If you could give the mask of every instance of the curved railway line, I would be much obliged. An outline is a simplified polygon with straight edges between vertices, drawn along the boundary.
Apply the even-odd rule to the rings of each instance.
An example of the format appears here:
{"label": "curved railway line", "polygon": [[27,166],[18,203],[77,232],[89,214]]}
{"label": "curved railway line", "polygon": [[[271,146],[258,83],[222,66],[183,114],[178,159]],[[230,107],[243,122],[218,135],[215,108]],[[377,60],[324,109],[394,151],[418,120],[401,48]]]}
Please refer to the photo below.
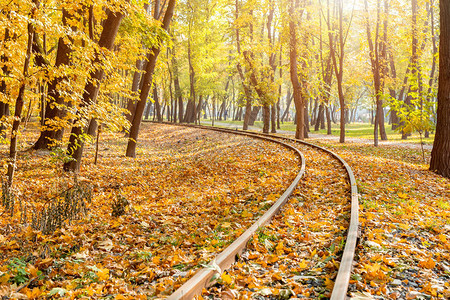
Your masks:
{"label": "curved railway line", "polygon": [[[322,147],[310,143],[287,137],[276,135],[234,130],[208,126],[192,125],[168,123],[162,123],[170,125],[192,127],[200,129],[219,131],[219,132],[236,134],[264,140],[279,144],[292,150],[301,157],[302,164],[301,169],[292,183],[279,199],[274,203],[272,207],[238,238],[229,246],[220,253],[205,267],[196,272],[195,274],[171,295],[167,299],[191,299],[201,294],[203,289],[211,284],[211,279],[230,267],[235,261],[237,256],[241,254],[245,249],[248,242],[261,226],[270,223],[272,218],[284,218],[277,214],[280,210],[288,201],[305,172],[305,168],[309,165],[308,160],[305,160],[305,156],[309,159],[317,158],[321,153],[331,157],[341,165],[341,170],[345,170],[347,183],[344,187],[339,181],[340,189],[349,189],[347,194],[350,201],[346,204],[350,206],[349,218],[349,222],[345,222],[345,217],[341,220],[346,223],[346,231],[345,246],[339,261],[337,275],[334,281],[334,286],[332,290],[330,299],[334,300],[347,298],[347,293],[358,235],[358,192],[355,178],[351,169],[347,163],[340,157],[336,154]],[[339,173],[336,163],[328,165],[328,172],[323,161],[323,172],[327,172],[331,174],[335,172]],[[333,198],[333,190],[327,194],[329,198]],[[335,203],[330,203],[330,209],[335,206]],[[323,182],[324,187],[330,183]],[[326,156],[319,159],[326,160]],[[316,168],[322,168],[316,164]],[[302,152],[308,153],[306,156]]]}

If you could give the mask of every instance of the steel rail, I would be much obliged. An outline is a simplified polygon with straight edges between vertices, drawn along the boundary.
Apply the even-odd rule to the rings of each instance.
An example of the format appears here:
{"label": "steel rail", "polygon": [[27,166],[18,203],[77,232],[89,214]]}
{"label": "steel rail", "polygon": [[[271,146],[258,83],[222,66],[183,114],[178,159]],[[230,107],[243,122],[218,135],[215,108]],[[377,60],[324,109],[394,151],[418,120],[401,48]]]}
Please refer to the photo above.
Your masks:
{"label": "steel rail", "polygon": [[279,140],[268,137],[261,136],[246,132],[199,126],[182,124],[176,124],[164,122],[163,124],[168,124],[177,126],[192,127],[205,130],[213,130],[231,134],[241,135],[272,142],[283,146],[293,151],[301,159],[301,167],[295,178],[290,185],[285,191],[271,207],[254,223],[231,244],[216,256],[213,260],[208,263],[208,267],[205,267],[199,270],[186,282],[171,295],[166,299],[191,299],[195,296],[201,294],[203,288],[209,285],[215,274],[220,274],[231,266],[236,261],[236,256],[241,254],[246,247],[249,240],[257,231],[262,226],[268,223],[279,211],[287,201],[292,193],[295,189],[303,175],[305,171],[305,159],[303,154],[295,147]]}
{"label": "steel rail", "polygon": [[[323,147],[307,142],[293,138],[283,136],[246,131],[228,129],[224,128],[198,125],[176,124],[168,122],[162,122],[165,124],[175,125],[231,133],[260,138],[264,137],[269,140],[275,142],[280,142],[275,139],[280,139],[303,144],[323,151],[329,154],[338,160],[346,170],[351,186],[351,208],[350,221],[345,246],[332,292],[330,300],[342,300],[347,299],[347,294],[358,237],[358,217],[359,211],[357,183],[353,171],[346,161],[341,158],[338,154]],[[203,287],[207,285],[215,272],[222,271],[230,266],[234,261],[236,254],[242,251],[251,235],[243,237],[246,233],[245,231],[238,239],[223,251],[213,260],[211,265],[218,262],[222,263],[219,270],[204,268],[199,271],[167,299],[191,299],[196,295],[200,294]],[[294,183],[294,181],[289,188],[271,208],[254,224],[248,230],[258,226],[255,230],[269,221],[272,216],[266,219],[264,223],[258,223],[265,215],[269,213],[272,209],[288,191]],[[228,252],[227,249],[234,245],[241,237],[246,238],[245,243],[239,251],[233,252]],[[301,172],[304,172],[305,164],[304,156],[294,146],[293,148],[302,156],[302,167]],[[285,146],[291,146],[282,142],[281,144]],[[286,201],[292,190],[284,201],[283,205]],[[279,208],[274,212],[274,216],[279,209]],[[193,280],[195,276],[199,279]],[[300,172],[297,177],[301,177]],[[199,280],[201,276],[202,280]]]}
{"label": "steel rail", "polygon": [[346,170],[351,186],[351,207],[350,222],[344,249],[330,299],[333,300],[343,300],[347,299],[347,294],[353,263],[355,253],[359,234],[359,211],[358,190],[356,180],[353,171],[346,161],[334,152],[323,147],[307,142],[298,139],[270,134],[257,133],[265,136],[276,137],[282,139],[300,143],[323,151],[328,153],[337,159],[343,166]]}
{"label": "steel rail", "polygon": [[254,132],[253,134],[286,140],[299,143],[318,149],[327,153],[336,158],[343,166],[346,170],[350,182],[351,190],[351,205],[350,222],[344,249],[330,299],[333,300],[343,300],[347,299],[347,293],[352,270],[354,257],[356,249],[359,233],[358,235],[359,229],[359,213],[358,192],[356,180],[353,171],[346,161],[334,152],[323,147],[301,140],[284,136]]}

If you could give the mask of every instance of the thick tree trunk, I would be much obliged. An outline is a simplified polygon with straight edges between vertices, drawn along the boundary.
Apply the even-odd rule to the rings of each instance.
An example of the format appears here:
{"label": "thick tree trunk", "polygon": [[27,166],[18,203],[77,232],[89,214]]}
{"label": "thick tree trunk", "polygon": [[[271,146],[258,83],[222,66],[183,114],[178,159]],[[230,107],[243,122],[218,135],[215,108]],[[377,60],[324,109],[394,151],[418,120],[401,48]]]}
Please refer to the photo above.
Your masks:
{"label": "thick tree trunk", "polygon": [[270,123],[270,105],[268,104],[264,104],[263,109],[263,133],[269,133]]}
{"label": "thick tree trunk", "polygon": [[[64,99],[58,89],[58,85],[68,77],[64,76],[59,76],[52,79],[48,85],[47,98],[47,103],[45,109],[44,125],[42,128],[41,133],[37,141],[32,148],[37,149],[49,149],[54,146],[56,142],[62,140],[63,130],[60,125],[54,126],[50,124],[57,119],[63,119],[66,114],[65,110],[60,108],[64,103]],[[56,57],[55,67],[58,67],[70,64],[70,58],[71,50],[70,45],[66,43],[64,38],[62,36],[58,41],[58,47]],[[66,26],[69,19],[73,17],[63,8],[63,25]]]}
{"label": "thick tree trunk", "polygon": [[261,107],[259,106],[253,106],[253,109],[252,107],[251,111],[248,124],[249,126],[253,126],[255,121],[257,120],[259,112],[260,112]]}
{"label": "thick tree trunk", "polygon": [[436,131],[435,138],[431,155],[430,170],[450,179],[450,92],[450,1],[440,1],[440,39],[439,54],[439,81],[438,96],[437,119]]}
{"label": "thick tree trunk", "polygon": [[[67,154],[73,159],[68,162],[64,163],[64,171],[79,172],[81,161],[84,145],[84,141],[82,137],[83,131],[83,117],[81,113],[84,109],[96,102],[99,91],[100,85],[104,75],[104,69],[100,67],[90,72],[85,87],[80,108],[77,114],[77,118],[74,122],[69,140],[69,144],[67,150]],[[103,26],[103,30],[98,43],[99,47],[112,50],[119,26],[123,17],[123,13],[108,11],[108,15]],[[97,65],[101,64],[102,58],[102,54],[96,51],[93,65]]]}
{"label": "thick tree trunk", "polygon": [[[135,113],[133,117],[132,125],[130,131],[130,139],[129,137],[126,153],[126,157],[135,157],[136,147],[137,140],[143,113],[145,107],[145,103],[148,97],[150,91],[155,67],[157,58],[161,50],[159,47],[153,47],[151,52],[147,55],[148,62],[146,67],[144,77],[143,75],[141,79],[142,85],[140,96],[136,106]],[[165,13],[162,25],[162,28],[167,31],[169,27],[172,18],[176,0],[168,0],[168,6]]]}
{"label": "thick tree trunk", "polygon": [[331,125],[332,121],[331,114],[330,115],[330,110],[327,106],[326,108],[326,112],[327,126],[327,135],[332,135]]}
{"label": "thick tree trunk", "polygon": [[276,111],[277,113],[276,104],[273,104],[271,107],[271,133],[276,133],[277,126],[277,122],[276,121],[277,118]]}

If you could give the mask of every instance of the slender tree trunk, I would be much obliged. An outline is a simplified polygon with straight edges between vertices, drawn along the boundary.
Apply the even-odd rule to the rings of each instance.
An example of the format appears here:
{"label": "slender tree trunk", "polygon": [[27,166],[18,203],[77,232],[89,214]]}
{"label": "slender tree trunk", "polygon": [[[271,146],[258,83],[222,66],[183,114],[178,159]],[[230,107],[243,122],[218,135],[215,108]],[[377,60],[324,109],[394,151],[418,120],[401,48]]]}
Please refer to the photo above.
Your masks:
{"label": "slender tree trunk", "polygon": [[150,117],[150,112],[152,108],[152,103],[149,98],[148,100],[147,98],[147,101],[144,113],[144,119],[148,120]]}
{"label": "slender tree trunk", "polygon": [[[6,138],[6,127],[5,125],[6,121],[6,117],[9,116],[9,104],[4,102],[0,102],[0,135],[4,138]],[[7,63],[9,60],[8,56],[4,53],[1,56],[1,62],[3,63],[2,70],[3,74],[5,77],[9,76],[10,72]],[[7,87],[5,79],[2,76],[0,84],[0,93],[1,93],[6,97],[4,98],[8,97],[7,94]],[[9,41],[11,37],[10,36],[9,28],[5,28],[5,30],[4,39],[5,43]]]}
{"label": "slender tree trunk", "polygon": [[[138,92],[139,88],[140,79],[142,70],[144,66],[144,60],[140,59],[136,61],[136,71],[134,72],[131,89],[131,94],[134,95]],[[134,112],[136,105],[136,100],[131,98],[129,98],[127,103],[127,107],[126,108],[128,112],[126,116],[128,121],[131,123]]]}
{"label": "slender tree trunk", "polygon": [[[381,87],[381,91],[384,95],[385,78],[387,77],[387,47],[388,39],[387,41],[388,31],[388,22],[389,8],[389,4],[388,0],[384,0],[385,7],[383,25],[383,39],[380,46],[381,50],[381,59],[380,66],[381,64],[380,70],[382,78]],[[378,122],[381,140],[388,140],[385,127],[384,118],[383,101],[380,97],[377,107],[379,117]]]}
{"label": "slender tree trunk", "polygon": [[195,118],[196,113],[195,104],[196,99],[195,86],[195,71],[193,67],[191,53],[190,33],[189,35],[188,42],[188,55],[189,73],[190,93],[190,97],[189,102],[193,103],[192,104],[192,108],[189,115],[187,115],[187,121],[188,123],[192,123],[196,121]]}
{"label": "slender tree trunk", "polygon": [[173,53],[172,60],[173,72],[173,76],[175,95],[175,102],[177,102],[178,108],[178,119],[179,123],[183,123],[184,109],[182,95],[182,94],[179,82],[179,76],[178,65],[176,60],[175,53]]}
{"label": "slender tree trunk", "polygon": [[[310,132],[309,125],[309,119],[308,104],[308,100],[306,100],[304,111],[304,137],[307,138],[309,137],[309,135],[308,133]],[[307,99],[305,96],[303,99]]]}
{"label": "slender tree trunk", "polygon": [[288,115],[289,114],[290,106],[292,102],[293,98],[293,94],[292,96],[290,90],[288,90],[286,97],[286,108],[281,118],[281,122],[283,123],[285,119]]}
{"label": "slender tree trunk", "polygon": [[301,93],[301,86],[298,78],[297,63],[297,43],[295,19],[295,10],[298,6],[298,0],[295,0],[290,3],[289,12],[289,28],[290,50],[290,77],[293,88],[293,94],[294,102],[296,109],[296,120],[297,122],[295,138],[297,139],[304,140],[304,105]]}
{"label": "slender tree trunk", "polygon": [[153,95],[154,105],[156,113],[157,120],[158,122],[162,122],[163,120],[162,115],[164,114],[162,113],[161,112],[161,106],[159,100],[157,89],[156,85],[153,89]]}
{"label": "slender tree trunk", "polygon": [[[82,137],[83,129],[83,117],[81,113],[84,109],[95,103],[99,92],[100,84],[104,75],[104,69],[100,67],[90,72],[83,94],[82,101],[72,128],[67,153],[72,159],[64,164],[64,171],[79,172],[84,145],[84,141]],[[112,50],[114,43],[123,15],[122,13],[116,12],[108,11],[108,16],[104,23],[102,33],[99,40],[98,45],[101,48]],[[97,51],[96,50],[93,65],[97,65],[101,64],[102,58],[102,54]]]}
{"label": "slender tree trunk", "polygon": [[[142,115],[145,107],[145,103],[150,91],[155,67],[157,58],[161,50],[159,47],[153,47],[151,52],[147,56],[148,61],[144,75],[141,79],[142,85],[139,101],[137,103],[130,131],[130,139],[129,137],[126,153],[126,157],[135,157],[136,147],[140,125],[142,120]],[[166,31],[168,30],[173,14],[174,9],[176,0],[168,0],[168,5],[164,17],[162,24],[162,28]]]}
{"label": "slender tree trunk", "polygon": [[[338,39],[339,41],[335,43],[339,45],[339,49],[336,49],[334,38],[331,31],[330,19],[328,15],[329,40],[331,55],[334,67],[338,88],[338,93],[340,108],[340,143],[345,143],[345,101],[342,84],[343,78],[344,47],[345,46],[344,41],[343,18],[343,5],[342,0],[337,0],[336,4],[337,6],[338,22],[339,26],[338,31]],[[339,55],[336,54],[337,50],[339,50]]]}
{"label": "slender tree trunk", "polygon": [[324,121],[324,105],[322,104],[320,104],[318,110],[318,112],[316,120],[314,126],[314,131],[318,131],[322,123],[323,125]]}
{"label": "slender tree trunk", "polygon": [[[437,60],[438,55],[437,54],[438,52],[436,38],[434,27],[435,27],[434,22],[434,10],[433,6],[434,4],[435,3],[431,2],[429,10],[430,10],[431,27],[432,45],[433,45],[432,50],[432,56],[433,58],[432,65],[430,73],[430,79],[429,79],[427,95],[432,95],[433,85],[434,87]],[[427,129],[425,132],[425,138],[429,138],[429,132]],[[432,98],[427,101],[432,102]]]}
{"label": "slender tree trunk", "polygon": [[[239,76],[241,80],[244,91],[245,97],[245,102],[246,104],[245,109],[243,126],[243,130],[248,130],[252,105],[251,96],[251,92],[249,87],[245,80],[244,71],[241,65],[238,61],[237,66],[237,68]],[[238,26],[235,27],[237,52],[239,56],[241,55],[240,40],[240,31]],[[238,0],[235,0],[235,20],[238,20],[239,16],[239,4]],[[241,112],[242,114],[242,109]]]}
{"label": "slender tree trunk", "polygon": [[[11,187],[13,180],[16,163],[17,149],[17,138],[20,124],[21,120],[21,116],[24,103],[24,97],[26,85],[26,80],[23,80],[20,86],[18,95],[16,99],[15,106],[14,120],[12,125],[10,146],[8,166],[7,174],[8,180],[8,187]],[[23,70],[23,78],[26,79],[29,74],[29,67],[31,59],[33,41],[35,33],[35,29],[33,24],[30,20],[27,26],[28,36],[26,56],[25,58]],[[33,3],[34,5],[32,9],[30,14],[30,18],[33,19],[37,9],[39,5],[38,1],[34,0]]]}

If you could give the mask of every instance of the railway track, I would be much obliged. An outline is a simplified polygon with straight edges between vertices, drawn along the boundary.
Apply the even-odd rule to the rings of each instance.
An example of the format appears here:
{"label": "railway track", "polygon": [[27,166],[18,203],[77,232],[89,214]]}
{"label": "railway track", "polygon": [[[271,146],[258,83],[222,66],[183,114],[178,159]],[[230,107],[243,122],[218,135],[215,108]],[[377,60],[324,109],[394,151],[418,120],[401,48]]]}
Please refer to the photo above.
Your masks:
{"label": "railway track", "polygon": [[[282,293],[282,298],[303,294],[310,297],[318,297],[314,293],[324,294],[326,290],[331,290],[326,294],[332,299],[346,299],[358,233],[358,199],[356,182],[351,167],[336,154],[322,147],[302,141],[282,136],[240,131],[207,126],[166,123],[247,136],[277,143],[294,151],[302,158],[302,169],[286,191],[265,214],[235,241],[212,260],[208,265],[196,272],[193,276],[171,295],[168,299],[191,299],[201,294],[203,289],[213,283],[223,271],[231,267],[229,274],[235,274],[237,278],[257,278],[261,283],[265,280],[258,266],[262,265],[266,268],[272,268],[270,274],[277,274],[266,279],[276,283],[272,290]],[[205,297],[217,298],[237,296],[220,281],[207,290]],[[250,294],[254,292],[256,285],[250,281],[245,282],[241,280],[232,284],[243,287],[240,292]],[[261,227],[267,223],[263,236],[272,237],[272,242],[265,239],[252,239]],[[266,257],[260,257],[257,253],[271,252],[277,253],[276,257],[267,253]],[[271,292],[267,290],[260,295],[264,298],[270,298]],[[295,188],[305,172],[305,163],[307,172],[299,187]],[[276,232],[285,232],[278,238]],[[232,266],[238,256],[238,265]],[[283,214],[277,214],[282,208]],[[294,240],[302,240],[299,244]],[[241,268],[246,270],[243,274]]]}

